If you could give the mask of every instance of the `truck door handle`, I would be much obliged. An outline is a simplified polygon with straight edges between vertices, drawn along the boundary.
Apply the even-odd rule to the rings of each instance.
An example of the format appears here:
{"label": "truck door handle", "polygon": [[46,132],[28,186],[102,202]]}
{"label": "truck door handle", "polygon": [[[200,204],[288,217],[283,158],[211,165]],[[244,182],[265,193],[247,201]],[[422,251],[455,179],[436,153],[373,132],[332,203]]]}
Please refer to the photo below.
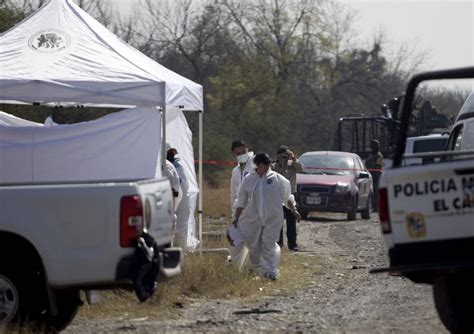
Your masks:
{"label": "truck door handle", "polygon": [[157,209],[161,209],[163,206],[163,198],[161,193],[156,193],[155,195],[154,193],[155,205]]}
{"label": "truck door handle", "polygon": [[458,175],[463,175],[474,174],[474,168],[469,168],[465,169],[459,169],[455,170],[455,173]]}

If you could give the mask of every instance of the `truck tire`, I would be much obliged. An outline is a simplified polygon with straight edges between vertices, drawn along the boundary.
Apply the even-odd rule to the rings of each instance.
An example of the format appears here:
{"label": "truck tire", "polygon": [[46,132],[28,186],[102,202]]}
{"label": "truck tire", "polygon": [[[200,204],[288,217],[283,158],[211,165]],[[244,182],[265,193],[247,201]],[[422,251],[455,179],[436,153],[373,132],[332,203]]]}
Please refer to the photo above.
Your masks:
{"label": "truck tire", "polygon": [[4,274],[0,273],[0,328],[12,322],[18,314],[20,300],[19,295],[19,288],[12,276],[7,273]]}
{"label": "truck tire", "polygon": [[371,202],[372,204],[372,195],[369,195],[368,199],[367,197],[367,203],[366,208],[364,208],[361,212],[361,218],[364,219],[370,219],[370,216],[372,207]]}
{"label": "truck tire", "polygon": [[66,289],[64,290],[59,290],[55,291],[56,301],[58,312],[58,314],[54,316],[50,314],[46,315],[44,319],[44,323],[45,327],[52,331],[61,331],[67,327],[72,321],[76,315],[78,311],[79,307],[82,303],[80,299],[79,290],[75,289]]}
{"label": "truck tire", "polygon": [[470,282],[473,277],[472,275],[448,275],[437,278],[433,285],[433,294],[437,312],[445,327],[452,333],[472,333],[474,330],[474,319],[471,313],[474,306],[474,288]]}
{"label": "truck tire", "polygon": [[57,332],[63,330],[72,320],[76,314],[81,303],[78,290],[63,290],[56,293],[56,300],[58,311],[57,316],[52,316],[49,310],[46,290],[43,279],[26,270],[16,272],[12,267],[7,266],[0,269],[0,328],[6,326],[10,328],[14,331],[20,330],[24,326],[35,333],[36,331]]}

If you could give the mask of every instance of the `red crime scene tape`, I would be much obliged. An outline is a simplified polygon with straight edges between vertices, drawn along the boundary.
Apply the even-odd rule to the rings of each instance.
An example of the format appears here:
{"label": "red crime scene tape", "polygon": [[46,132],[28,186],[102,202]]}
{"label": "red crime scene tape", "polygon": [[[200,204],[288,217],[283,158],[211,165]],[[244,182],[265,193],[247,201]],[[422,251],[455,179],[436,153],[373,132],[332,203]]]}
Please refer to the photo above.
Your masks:
{"label": "red crime scene tape", "polygon": [[[238,166],[236,162],[225,161],[209,160],[203,160],[203,164],[208,165],[216,165],[229,166],[233,167]],[[314,167],[310,166],[312,167],[305,167],[305,169],[316,170],[326,170],[345,171],[347,170],[352,171],[358,171],[361,169],[341,168],[320,167]],[[383,169],[366,169],[370,172],[383,172]],[[199,160],[195,160],[194,163],[199,163]]]}

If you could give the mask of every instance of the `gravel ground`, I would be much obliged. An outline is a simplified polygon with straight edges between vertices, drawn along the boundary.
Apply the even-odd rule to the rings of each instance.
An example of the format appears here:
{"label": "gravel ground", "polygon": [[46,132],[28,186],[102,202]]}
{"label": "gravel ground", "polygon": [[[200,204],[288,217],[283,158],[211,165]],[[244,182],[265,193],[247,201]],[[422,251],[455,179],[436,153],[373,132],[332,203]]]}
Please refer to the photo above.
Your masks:
{"label": "gravel ground", "polygon": [[447,333],[438,318],[432,300],[431,287],[426,285],[416,285],[404,278],[382,274],[373,275],[368,273],[369,268],[387,265],[386,255],[378,223],[373,220],[369,221],[361,220],[350,222],[345,221],[343,215],[327,214],[300,223],[298,229],[301,251],[298,256],[319,256],[330,264],[323,274],[309,287],[302,288],[284,296],[275,296],[262,298],[255,302],[247,302],[240,300],[219,300],[197,301],[179,311],[180,315],[177,320],[161,321],[151,321],[146,318],[132,320],[116,319],[89,320],[78,317],[64,333],[94,333],[101,332],[144,333],[245,332],[307,332],[330,333]]}

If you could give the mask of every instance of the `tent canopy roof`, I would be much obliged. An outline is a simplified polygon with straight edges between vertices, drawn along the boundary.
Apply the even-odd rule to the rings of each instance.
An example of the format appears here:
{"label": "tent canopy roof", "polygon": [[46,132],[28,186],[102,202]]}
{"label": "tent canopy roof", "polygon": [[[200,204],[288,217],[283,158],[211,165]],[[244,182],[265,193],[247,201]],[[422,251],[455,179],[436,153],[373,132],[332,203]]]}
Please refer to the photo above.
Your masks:
{"label": "tent canopy roof", "polygon": [[202,86],[164,67],[121,40],[70,0],[51,0],[29,17],[8,31],[0,35],[0,101],[12,103],[73,104],[96,106],[157,106],[178,107],[187,110],[203,110]]}

